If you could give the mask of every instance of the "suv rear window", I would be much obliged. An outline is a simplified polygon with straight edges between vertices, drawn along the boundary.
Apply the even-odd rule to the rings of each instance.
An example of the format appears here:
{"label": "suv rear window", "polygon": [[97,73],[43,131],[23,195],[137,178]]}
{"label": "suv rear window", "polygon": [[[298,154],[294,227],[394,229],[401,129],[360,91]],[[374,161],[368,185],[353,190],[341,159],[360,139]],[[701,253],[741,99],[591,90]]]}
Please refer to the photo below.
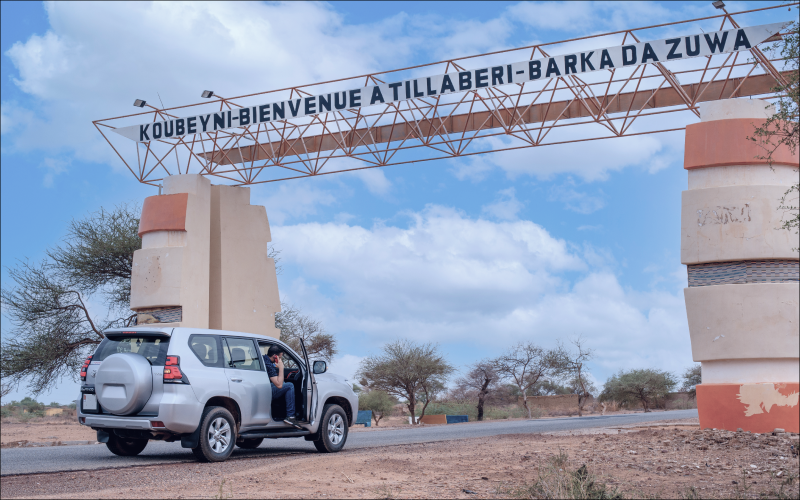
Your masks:
{"label": "suv rear window", "polygon": [[115,336],[113,339],[108,337],[104,339],[93,356],[92,361],[102,361],[110,355],[118,353],[132,353],[141,355],[147,359],[151,365],[160,366],[164,366],[169,344],[169,339],[161,337],[121,337]]}
{"label": "suv rear window", "polygon": [[197,335],[192,335],[189,340],[189,344],[191,349],[198,359],[205,365],[211,367],[222,367],[222,360],[220,355],[219,340],[219,336]]}

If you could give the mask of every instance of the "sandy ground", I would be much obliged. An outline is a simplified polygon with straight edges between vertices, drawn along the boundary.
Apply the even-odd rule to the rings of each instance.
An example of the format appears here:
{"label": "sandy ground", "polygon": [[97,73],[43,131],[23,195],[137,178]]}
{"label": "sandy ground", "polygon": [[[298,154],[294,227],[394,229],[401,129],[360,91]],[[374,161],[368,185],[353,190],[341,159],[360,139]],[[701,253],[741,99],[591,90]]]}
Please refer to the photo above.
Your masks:
{"label": "sandy ground", "polygon": [[555,456],[565,452],[569,458],[563,468],[570,472],[585,464],[598,479],[627,497],[671,498],[684,496],[692,486],[700,498],[714,498],[776,496],[785,478],[794,477],[792,484],[782,486],[789,498],[798,498],[798,458],[792,455],[791,444],[797,445],[797,435],[758,435],[720,431],[702,431],[691,421],[668,425],[622,429],[594,429],[584,432],[505,436],[344,451],[334,455],[311,453],[234,460],[216,464],[195,463],[134,467],[124,469],[17,476],[0,478],[3,498],[33,497],[44,498],[163,498],[375,498],[511,498],[519,495],[520,489],[533,484]]}
{"label": "sandy ground", "polygon": [[29,442],[40,442],[90,440],[96,440],[96,431],[81,425],[76,421],[59,418],[44,418],[36,422],[20,423],[4,420],[0,426],[0,448],[13,447]]}

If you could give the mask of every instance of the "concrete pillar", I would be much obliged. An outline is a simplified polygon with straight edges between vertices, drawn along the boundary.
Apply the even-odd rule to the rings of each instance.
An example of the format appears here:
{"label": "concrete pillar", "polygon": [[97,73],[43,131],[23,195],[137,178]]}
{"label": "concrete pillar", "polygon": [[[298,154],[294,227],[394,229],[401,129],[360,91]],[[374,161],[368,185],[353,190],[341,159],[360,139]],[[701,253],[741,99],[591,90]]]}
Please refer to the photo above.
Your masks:
{"label": "concrete pillar", "polygon": [[278,338],[280,333],[275,327],[274,315],[281,310],[274,261],[267,257],[267,244],[271,239],[267,215],[264,206],[250,206],[250,188],[211,185],[207,178],[200,175],[178,175],[164,178],[164,194],[146,198],[143,207],[139,231],[144,247],[135,252],[131,286],[131,309],[137,313],[137,324],[148,324],[229,330],[260,334]]}
{"label": "concrete pillar", "polygon": [[143,205],[139,233],[142,238],[142,249],[135,252],[131,284],[131,309],[137,313],[137,324],[158,323],[162,326],[190,326],[198,328],[209,328],[209,319],[210,213],[211,186],[209,180],[199,175],[178,175],[165,178],[163,184],[163,194],[146,198]]}
{"label": "concrete pillar", "polygon": [[250,205],[250,188],[216,185],[211,187],[211,216],[210,328],[255,333],[279,338],[281,332],[275,327],[274,314],[281,310],[274,259],[267,258],[267,244],[271,239],[268,219],[265,207]]}
{"label": "concrete pillar", "polygon": [[769,103],[759,100],[731,99],[700,104],[701,122],[687,126],[684,168],[688,171],[688,190],[682,193],[681,260],[687,266],[689,286],[684,292],[694,360],[702,364],[702,383],[696,388],[701,427],[767,432],[779,427],[795,433],[799,431],[798,394],[800,390],[800,313],[798,275],[798,238],[792,232],[780,229],[783,211],[776,209],[787,187],[798,182],[798,156],[784,147],[775,152],[772,170],[763,158],[765,152],[755,142],[745,139],[770,116]]}

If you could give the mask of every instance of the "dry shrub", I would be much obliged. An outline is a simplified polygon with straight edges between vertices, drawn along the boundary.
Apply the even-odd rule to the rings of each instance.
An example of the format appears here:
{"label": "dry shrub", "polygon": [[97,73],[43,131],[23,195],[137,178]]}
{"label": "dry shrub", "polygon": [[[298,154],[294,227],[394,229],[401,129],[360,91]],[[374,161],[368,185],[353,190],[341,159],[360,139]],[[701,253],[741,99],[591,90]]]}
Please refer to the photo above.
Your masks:
{"label": "dry shrub", "polygon": [[574,470],[569,470],[575,466],[570,465],[567,453],[559,448],[559,453],[551,457],[543,464],[539,466],[537,476],[533,483],[526,484],[521,487],[504,492],[515,498],[532,499],[621,499],[622,495],[616,488],[612,490],[604,483],[600,483],[584,464]]}

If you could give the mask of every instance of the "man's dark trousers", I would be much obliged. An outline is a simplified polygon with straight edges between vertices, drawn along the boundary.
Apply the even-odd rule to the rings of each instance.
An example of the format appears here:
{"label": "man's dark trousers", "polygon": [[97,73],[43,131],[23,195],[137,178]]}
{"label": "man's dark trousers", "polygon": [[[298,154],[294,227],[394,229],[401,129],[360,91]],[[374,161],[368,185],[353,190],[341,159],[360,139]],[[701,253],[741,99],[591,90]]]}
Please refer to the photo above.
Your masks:
{"label": "man's dark trousers", "polygon": [[286,411],[286,416],[287,418],[295,416],[295,395],[293,382],[284,382],[282,388],[278,388],[273,384],[271,383],[273,402],[281,398],[281,397],[285,397]]}

